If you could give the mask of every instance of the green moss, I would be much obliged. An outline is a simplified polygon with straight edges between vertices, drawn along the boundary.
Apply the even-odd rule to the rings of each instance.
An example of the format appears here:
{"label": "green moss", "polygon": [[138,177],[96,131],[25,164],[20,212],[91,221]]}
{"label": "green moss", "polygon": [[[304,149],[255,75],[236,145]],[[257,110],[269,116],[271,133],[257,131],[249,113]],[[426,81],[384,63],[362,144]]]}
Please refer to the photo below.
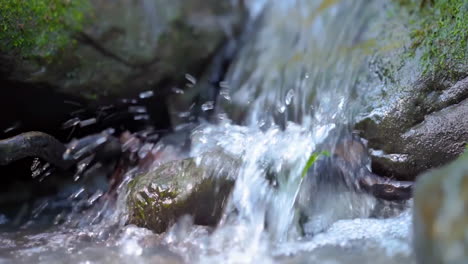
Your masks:
{"label": "green moss", "polygon": [[410,50],[411,54],[415,54],[417,50],[421,49],[422,53],[422,64],[424,72],[432,72],[442,70],[448,70],[457,65],[466,64],[468,58],[467,54],[468,48],[468,2],[465,0],[436,0],[432,1],[426,0],[420,0],[416,1],[399,1],[404,3],[405,8],[407,8],[414,14],[414,18],[408,23],[414,26],[411,36],[413,42]]}
{"label": "green moss", "polygon": [[82,27],[84,22],[85,14],[89,7],[89,0],[2,0],[0,3],[0,51],[5,52],[14,52],[24,57],[47,57],[66,46],[72,42],[71,34]]}

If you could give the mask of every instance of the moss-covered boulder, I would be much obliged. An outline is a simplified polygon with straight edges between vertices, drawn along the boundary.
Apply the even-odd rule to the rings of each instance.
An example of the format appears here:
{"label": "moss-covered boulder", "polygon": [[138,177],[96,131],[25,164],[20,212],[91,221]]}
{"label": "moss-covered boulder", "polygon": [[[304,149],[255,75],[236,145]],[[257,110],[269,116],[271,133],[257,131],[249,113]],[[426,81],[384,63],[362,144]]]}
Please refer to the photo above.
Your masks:
{"label": "moss-covered boulder", "polygon": [[5,78],[22,81],[46,83],[68,93],[92,99],[108,96],[126,95],[153,88],[163,82],[175,83],[183,81],[185,73],[197,75],[225,41],[237,35],[244,20],[244,10],[242,5],[236,1],[175,0],[171,1],[155,0],[132,1],[128,0],[109,1],[97,0],[80,0],[76,1],[60,0],[47,1],[43,0],[31,1],[6,0],[0,3],[0,62],[1,75]]}
{"label": "moss-covered boulder", "polygon": [[414,230],[414,243],[416,255],[419,263],[429,264],[456,263],[468,263],[468,212],[466,209],[468,206],[468,152],[456,161],[443,168],[432,171],[422,175],[418,180],[416,186],[414,200],[413,226]]}
{"label": "moss-covered boulder", "polygon": [[199,158],[173,161],[162,165],[154,171],[137,176],[129,185],[128,207],[129,211],[129,223],[148,228],[159,233],[163,232],[180,217],[184,215],[192,215],[195,224],[204,225],[215,225],[218,221],[233,186],[240,162],[224,154],[216,153],[208,153]]}
{"label": "moss-covered boulder", "polygon": [[382,25],[382,31],[375,47],[375,53],[370,65],[375,74],[374,81],[367,84],[370,88],[367,95],[366,110],[368,114],[358,120],[356,127],[369,142],[369,146],[373,149],[373,168],[378,173],[409,180],[430,168],[442,165],[453,160],[463,152],[464,145],[468,140],[468,113],[466,99],[468,95],[468,26],[468,5],[466,1],[460,0],[409,1],[401,0],[387,5],[387,19]]}

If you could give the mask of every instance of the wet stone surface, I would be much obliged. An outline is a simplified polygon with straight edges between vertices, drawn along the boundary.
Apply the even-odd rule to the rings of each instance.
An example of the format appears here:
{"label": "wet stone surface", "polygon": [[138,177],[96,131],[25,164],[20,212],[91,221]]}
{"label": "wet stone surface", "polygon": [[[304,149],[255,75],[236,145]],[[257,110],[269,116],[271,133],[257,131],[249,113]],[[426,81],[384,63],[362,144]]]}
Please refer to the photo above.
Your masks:
{"label": "wet stone surface", "polygon": [[239,164],[236,160],[222,153],[207,153],[197,160],[193,159],[177,160],[162,165],[153,171],[136,177],[130,184],[130,193],[128,201],[130,216],[129,223],[148,228],[158,233],[163,232],[180,217],[184,215],[190,215],[194,217],[195,224],[204,225],[216,225],[231,191]]}

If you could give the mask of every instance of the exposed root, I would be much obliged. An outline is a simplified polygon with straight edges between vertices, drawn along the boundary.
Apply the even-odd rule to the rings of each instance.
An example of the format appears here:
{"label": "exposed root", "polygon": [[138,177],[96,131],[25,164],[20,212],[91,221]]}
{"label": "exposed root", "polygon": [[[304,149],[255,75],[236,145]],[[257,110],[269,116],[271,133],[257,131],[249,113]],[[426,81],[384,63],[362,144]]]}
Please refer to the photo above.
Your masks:
{"label": "exposed root", "polygon": [[72,160],[64,160],[63,155],[66,149],[65,145],[50,135],[40,132],[26,132],[10,138],[0,140],[0,165],[6,165],[12,162],[28,157],[38,157],[62,169],[68,169],[76,162]]}

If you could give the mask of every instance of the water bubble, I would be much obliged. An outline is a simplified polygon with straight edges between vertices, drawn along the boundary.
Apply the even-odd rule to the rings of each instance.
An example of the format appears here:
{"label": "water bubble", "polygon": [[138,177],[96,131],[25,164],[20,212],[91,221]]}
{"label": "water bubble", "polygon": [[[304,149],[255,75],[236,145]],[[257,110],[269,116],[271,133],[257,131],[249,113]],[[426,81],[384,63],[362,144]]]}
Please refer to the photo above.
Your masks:
{"label": "water bubble", "polygon": [[214,109],[214,103],[213,101],[209,101],[205,103],[201,106],[201,109],[204,111],[206,111]]}
{"label": "water bubble", "polygon": [[154,96],[154,91],[150,90],[148,91],[146,91],[139,94],[139,98],[142,99],[149,98],[153,96]]}

